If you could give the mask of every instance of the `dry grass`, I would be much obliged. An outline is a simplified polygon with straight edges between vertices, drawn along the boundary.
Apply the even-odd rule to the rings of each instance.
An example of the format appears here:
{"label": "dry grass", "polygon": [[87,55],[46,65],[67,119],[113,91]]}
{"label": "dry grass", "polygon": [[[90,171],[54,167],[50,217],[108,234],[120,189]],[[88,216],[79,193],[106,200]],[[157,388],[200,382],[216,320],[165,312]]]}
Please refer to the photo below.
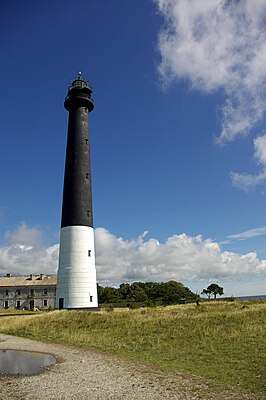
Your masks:
{"label": "dry grass", "polygon": [[93,348],[140,361],[163,368],[182,371],[209,378],[219,382],[233,385],[254,391],[265,391],[266,386],[266,359],[265,355],[266,343],[266,302],[245,302],[245,308],[241,302],[217,302],[205,303],[198,307],[194,305],[182,305],[134,310],[122,309],[111,312],[104,311],[95,312],[56,311],[28,316],[24,318],[20,316],[9,316],[1,317],[0,332],[42,340],[75,345],[80,347]]}

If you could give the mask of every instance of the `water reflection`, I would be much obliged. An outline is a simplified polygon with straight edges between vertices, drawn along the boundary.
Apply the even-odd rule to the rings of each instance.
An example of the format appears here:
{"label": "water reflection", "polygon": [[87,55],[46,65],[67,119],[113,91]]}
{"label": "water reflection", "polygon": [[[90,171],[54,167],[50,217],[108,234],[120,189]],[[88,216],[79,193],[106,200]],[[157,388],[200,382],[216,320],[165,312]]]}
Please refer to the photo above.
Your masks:
{"label": "water reflection", "polygon": [[23,351],[11,350],[0,350],[0,374],[7,374],[18,375],[16,374],[29,375],[39,373],[43,367],[47,367],[56,363],[56,359],[52,355],[40,353]]}

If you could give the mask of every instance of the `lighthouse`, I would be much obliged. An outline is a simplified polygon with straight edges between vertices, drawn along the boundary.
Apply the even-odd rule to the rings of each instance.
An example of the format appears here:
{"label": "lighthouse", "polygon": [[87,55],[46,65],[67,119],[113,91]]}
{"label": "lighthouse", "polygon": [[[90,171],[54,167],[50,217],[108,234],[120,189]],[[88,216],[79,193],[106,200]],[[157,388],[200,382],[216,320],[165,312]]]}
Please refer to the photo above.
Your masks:
{"label": "lighthouse", "polygon": [[89,114],[95,107],[91,96],[92,90],[91,85],[82,78],[80,74],[70,85],[63,105],[69,114],[64,180],[60,240],[59,265],[57,277],[56,308],[61,309],[77,309],[82,310],[98,308],[96,276],[94,239],[91,180],[90,149],[89,122]]}

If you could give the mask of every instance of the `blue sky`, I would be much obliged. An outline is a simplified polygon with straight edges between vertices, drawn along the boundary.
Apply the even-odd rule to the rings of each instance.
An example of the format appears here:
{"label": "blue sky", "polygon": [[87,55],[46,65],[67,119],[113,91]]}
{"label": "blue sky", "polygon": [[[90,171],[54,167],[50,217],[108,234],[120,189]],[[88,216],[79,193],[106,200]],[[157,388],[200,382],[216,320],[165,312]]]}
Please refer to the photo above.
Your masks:
{"label": "blue sky", "polygon": [[180,280],[198,293],[211,282],[216,281],[225,288],[227,295],[266,294],[266,217],[265,63],[266,59],[265,32],[266,5],[260,0],[231,1],[159,0],[70,1],[66,0],[39,2],[30,1],[1,2],[0,9],[2,19],[1,28],[1,126],[0,273],[56,272],[57,264],[67,121],[63,103],[69,81],[80,71],[92,83],[95,108],[90,117],[94,217],[98,279],[101,284],[116,284],[140,280]]}

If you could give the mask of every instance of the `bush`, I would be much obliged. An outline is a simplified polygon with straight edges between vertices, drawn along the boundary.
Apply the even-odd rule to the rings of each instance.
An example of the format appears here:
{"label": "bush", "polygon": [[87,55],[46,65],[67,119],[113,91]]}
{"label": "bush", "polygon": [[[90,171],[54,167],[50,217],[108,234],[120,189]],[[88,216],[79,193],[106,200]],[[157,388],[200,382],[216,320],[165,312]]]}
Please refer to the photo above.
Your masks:
{"label": "bush", "polygon": [[148,299],[145,303],[145,307],[155,307],[155,305],[154,301],[153,301],[150,299]]}
{"label": "bush", "polygon": [[137,303],[132,302],[131,304],[130,302],[129,309],[139,309],[139,305],[135,304]]}

